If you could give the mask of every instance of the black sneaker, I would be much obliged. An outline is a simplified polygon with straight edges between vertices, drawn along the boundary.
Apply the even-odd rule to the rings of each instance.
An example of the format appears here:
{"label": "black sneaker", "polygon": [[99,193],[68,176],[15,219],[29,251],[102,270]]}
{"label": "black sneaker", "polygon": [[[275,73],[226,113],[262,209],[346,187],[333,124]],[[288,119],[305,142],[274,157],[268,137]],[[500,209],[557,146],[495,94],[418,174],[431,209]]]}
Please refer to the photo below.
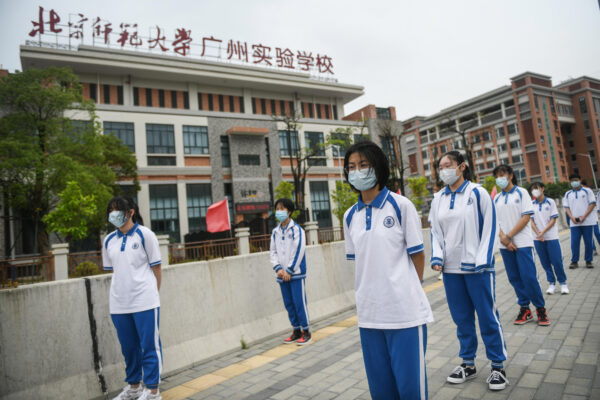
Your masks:
{"label": "black sneaker", "polygon": [[288,338],[284,339],[284,343],[290,344],[291,343],[297,342],[298,340],[302,338],[302,331],[299,329],[295,330],[293,332]]}
{"label": "black sneaker", "polygon": [[586,262],[586,268],[594,268],[593,264],[590,262]]}
{"label": "black sneaker", "polygon": [[297,344],[300,345],[304,345],[308,343],[312,340],[312,337],[310,331],[304,331],[301,338],[298,340]]}
{"label": "black sneaker", "polygon": [[525,324],[533,319],[532,313],[528,307],[521,307],[518,315],[514,321],[514,324],[519,325]]}
{"label": "black sneaker", "polygon": [[491,374],[486,381],[488,384],[490,390],[501,390],[505,389],[509,382],[506,376],[504,369],[500,369],[492,368]]}
{"label": "black sneaker", "polygon": [[578,268],[578,263],[574,262],[573,262],[569,265],[569,269],[574,269]]}
{"label": "black sneaker", "polygon": [[447,378],[448,383],[459,384],[464,383],[465,381],[476,377],[477,375],[475,366],[468,366],[464,363],[455,368],[451,374]]}

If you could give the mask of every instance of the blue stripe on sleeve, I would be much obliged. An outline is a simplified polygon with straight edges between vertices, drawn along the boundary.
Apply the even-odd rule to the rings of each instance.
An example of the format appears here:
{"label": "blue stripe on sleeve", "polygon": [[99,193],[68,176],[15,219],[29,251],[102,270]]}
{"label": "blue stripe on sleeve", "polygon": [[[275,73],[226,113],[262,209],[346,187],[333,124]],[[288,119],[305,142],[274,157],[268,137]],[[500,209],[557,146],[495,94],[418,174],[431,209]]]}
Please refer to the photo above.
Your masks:
{"label": "blue stripe on sleeve", "polygon": [[355,260],[355,254],[346,254],[346,259],[349,260]]}
{"label": "blue stripe on sleeve", "polygon": [[493,265],[493,251],[496,234],[496,214],[495,205],[492,201],[490,205],[492,208],[492,228],[489,240],[488,249],[488,253],[486,259],[488,263],[489,266]]}
{"label": "blue stripe on sleeve", "polygon": [[[295,257],[294,258],[292,265],[292,271],[294,266],[295,266],[298,259],[300,250],[302,245],[302,231],[299,227],[299,242]],[[288,271],[290,274],[292,273]]]}
{"label": "blue stripe on sleeve", "polygon": [[160,259],[159,261],[154,262],[148,265],[150,265],[150,267],[153,267],[161,264],[162,263]]}
{"label": "blue stripe on sleeve", "polygon": [[111,266],[103,266],[103,270],[108,271],[112,271],[113,269],[113,267]]}
{"label": "blue stripe on sleeve", "polygon": [[415,246],[407,249],[407,251],[410,255],[419,253],[424,251],[424,245],[422,244]]}

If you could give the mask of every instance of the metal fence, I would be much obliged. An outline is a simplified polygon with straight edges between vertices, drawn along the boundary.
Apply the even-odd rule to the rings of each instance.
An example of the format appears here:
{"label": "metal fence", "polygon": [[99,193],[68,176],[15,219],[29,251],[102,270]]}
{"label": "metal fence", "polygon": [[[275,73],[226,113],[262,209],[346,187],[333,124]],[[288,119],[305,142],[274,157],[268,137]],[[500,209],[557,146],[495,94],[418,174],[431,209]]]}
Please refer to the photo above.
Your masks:
{"label": "metal fence", "polygon": [[222,239],[197,242],[193,242],[181,244],[169,244],[169,250],[170,264],[174,264],[193,261],[204,260],[233,256],[238,254],[237,238],[228,238],[226,239]]}
{"label": "metal fence", "polygon": [[249,237],[250,248],[250,252],[253,253],[258,252],[269,251],[270,249],[271,234],[266,234],[262,235],[257,235]]}
{"label": "metal fence", "polygon": [[318,230],[318,240],[319,244],[331,242],[344,240],[343,228],[323,228]]}
{"label": "metal fence", "polygon": [[37,283],[54,280],[54,258],[51,254],[46,256],[31,256],[2,260],[0,262],[0,288],[13,287],[23,284]]}
{"label": "metal fence", "polygon": [[104,272],[102,266],[102,260],[101,251],[90,251],[86,252],[80,252],[70,253],[68,256],[68,269],[69,277],[74,277],[77,266],[85,262],[90,262],[94,264],[98,267],[98,273]]}

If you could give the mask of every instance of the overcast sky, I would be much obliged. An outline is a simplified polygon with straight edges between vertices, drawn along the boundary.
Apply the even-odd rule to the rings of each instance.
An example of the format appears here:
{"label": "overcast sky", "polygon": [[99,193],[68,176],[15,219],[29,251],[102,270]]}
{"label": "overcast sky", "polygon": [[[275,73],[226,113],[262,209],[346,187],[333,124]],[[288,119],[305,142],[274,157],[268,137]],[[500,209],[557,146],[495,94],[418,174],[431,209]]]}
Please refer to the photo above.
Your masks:
{"label": "overcast sky", "polygon": [[340,82],[363,85],[366,95],[346,105],[347,114],[367,104],[396,107],[398,119],[406,119],[416,115],[426,116],[469,98],[510,83],[510,77],[528,70],[551,76],[554,83],[583,75],[600,78],[600,9],[598,0],[437,0],[355,1],[305,0],[301,1],[269,0],[180,0],[163,1],[119,0],[74,1],[60,0],[0,0],[0,64],[11,71],[21,68],[17,47],[26,41],[40,6],[55,10],[66,21],[68,13],[82,13],[91,18],[98,16],[113,23],[116,30],[120,22],[135,22],[143,29],[158,25],[169,31],[184,27],[191,30],[194,39],[212,35],[225,40],[235,39],[277,47],[318,52],[332,57],[335,75]]}

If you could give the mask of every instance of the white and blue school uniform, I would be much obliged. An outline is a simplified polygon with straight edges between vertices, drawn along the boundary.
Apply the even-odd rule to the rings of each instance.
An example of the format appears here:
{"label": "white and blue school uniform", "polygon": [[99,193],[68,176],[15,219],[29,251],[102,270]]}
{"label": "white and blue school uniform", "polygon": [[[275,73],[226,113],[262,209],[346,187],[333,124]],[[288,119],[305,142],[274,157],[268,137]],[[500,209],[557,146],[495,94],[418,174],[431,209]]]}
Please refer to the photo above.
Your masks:
{"label": "white and blue school uniform", "polygon": [[460,345],[459,355],[465,365],[474,365],[477,348],[477,337],[475,325],[475,313],[477,313],[481,333],[486,349],[486,355],[492,363],[492,367],[502,368],[507,355],[503,331],[495,301],[495,288],[494,253],[497,242],[498,226],[494,204],[487,191],[480,186],[467,180],[454,192],[447,186],[434,195],[430,212],[432,247],[431,266],[442,266],[445,291],[451,316],[457,327],[457,334]]}
{"label": "white and blue school uniform", "polygon": [[[533,253],[533,233],[529,222],[523,229],[512,238],[513,244],[517,247],[517,251],[509,251],[501,242],[499,245],[508,278],[516,293],[518,305],[528,308],[531,302],[537,308],[545,307],[545,303],[537,276]],[[501,191],[494,199],[500,229],[507,235],[524,215],[532,216],[534,212],[532,200],[527,190],[515,185],[510,191]]]}
{"label": "white and blue school uniform", "polygon": [[[567,280],[562,260],[562,253],[559,239],[557,222],[543,235],[543,241],[535,239],[534,245],[542,266],[546,272],[547,280],[550,284],[555,284],[557,280],[561,284],[565,284]],[[558,212],[556,204],[553,199],[544,196],[544,201],[540,202],[537,200],[533,200],[533,209],[534,213],[532,217],[536,227],[540,231],[544,230],[552,220],[558,219]]]}
{"label": "white and blue school uniform", "polygon": [[305,285],[306,271],[306,261],[305,254],[306,240],[304,230],[291,219],[285,228],[279,225],[273,229],[271,237],[270,252],[270,260],[275,272],[284,269],[287,273],[291,275],[291,280],[285,283],[281,278],[276,278],[279,283],[283,300],[291,324],[294,330],[301,329],[305,331],[309,331],[309,317],[307,305]]}
{"label": "white and blue school uniform", "polygon": [[[594,234],[599,244],[600,244],[600,231],[599,222],[597,222],[594,226]],[[598,191],[596,201],[596,212],[599,213],[600,213],[600,191]],[[594,244],[594,248],[595,250],[595,246]]]}
{"label": "white and blue school uniform", "polygon": [[[579,261],[580,253],[580,246],[581,238],[583,237],[585,252],[584,257],[586,262],[592,262],[593,256],[593,236],[594,226],[598,224],[598,219],[597,212],[591,212],[582,223],[575,224],[569,217],[571,236],[571,245],[572,255],[571,262],[576,263]],[[569,208],[573,217],[583,216],[587,211],[590,204],[596,204],[596,199],[591,189],[581,186],[576,190],[574,189],[567,192],[563,199],[563,208]]]}
{"label": "white and blue school uniform", "polygon": [[112,320],[115,326],[126,365],[126,383],[137,384],[143,380],[146,387],[153,389],[158,387],[163,364],[162,355],[162,346],[159,334],[159,318],[160,302],[157,281],[151,268],[161,265],[160,248],[155,234],[149,229],[136,223],[125,235],[118,229],[105,237],[102,248],[103,270],[113,271],[110,289],[109,307]]}
{"label": "white and blue school uniform", "polygon": [[356,304],[363,356],[372,399],[427,399],[425,356],[427,334],[426,324],[433,321],[433,315],[414,265],[410,256],[424,251],[420,219],[414,206],[406,197],[391,192],[385,187],[369,205],[365,204],[360,195],[358,202],[346,211],[343,219],[346,255],[347,259],[355,261],[356,275],[355,290]]}

